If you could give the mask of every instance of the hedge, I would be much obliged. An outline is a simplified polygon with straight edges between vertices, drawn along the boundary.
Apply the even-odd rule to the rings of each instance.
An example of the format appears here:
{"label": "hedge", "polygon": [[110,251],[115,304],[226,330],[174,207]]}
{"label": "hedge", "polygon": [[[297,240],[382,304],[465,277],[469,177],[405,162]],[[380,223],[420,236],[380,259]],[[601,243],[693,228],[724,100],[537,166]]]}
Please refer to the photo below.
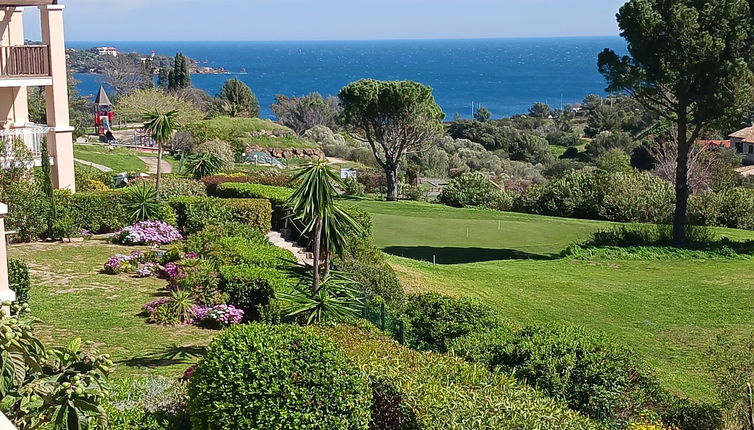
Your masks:
{"label": "hedge", "polygon": [[283,226],[285,217],[287,216],[287,203],[294,191],[289,188],[247,183],[224,183],[217,186],[216,195],[222,198],[259,198],[268,200],[272,203],[273,212],[272,227],[277,230]]}
{"label": "hedge", "polygon": [[365,377],[359,371],[333,343],[307,329],[289,325],[274,326],[256,323],[232,326],[214,338],[190,379],[188,386],[190,414],[194,430],[223,430],[228,429],[249,430],[266,429],[289,430],[339,429],[346,430],[364,430],[368,429],[370,410],[370,391]]}
{"label": "hedge", "polygon": [[267,244],[261,244],[255,241],[237,237],[226,237],[209,244],[205,253],[205,257],[215,263],[218,267],[227,266],[252,266],[268,268],[277,268],[282,269],[286,268],[290,265],[289,261],[295,261],[295,257],[290,251]]}
{"label": "hedge", "polygon": [[229,295],[230,304],[245,311],[245,319],[251,321],[258,320],[261,308],[269,305],[274,298],[276,293],[287,290],[290,284],[290,278],[280,271],[273,268],[246,266],[225,266],[220,268],[220,289]]}
{"label": "hedge", "polygon": [[316,331],[333,340],[346,352],[352,362],[368,375],[372,389],[373,401],[371,430],[397,430],[452,429],[462,430],[481,429],[594,430],[604,428],[553,400],[540,395],[503,374],[488,371],[483,366],[466,362],[462,359],[435,353],[423,353],[406,348],[371,328],[341,325],[330,327],[317,327]]}
{"label": "hedge", "polygon": [[16,293],[16,299],[14,304],[21,305],[28,303],[30,296],[31,283],[28,265],[21,260],[13,259],[8,259],[8,279],[10,289]]}
{"label": "hedge", "polygon": [[170,204],[177,213],[177,226],[189,234],[203,230],[206,226],[226,222],[238,222],[252,225],[263,231],[270,231],[272,210],[269,200],[259,199],[222,199],[210,197],[179,197],[170,200]]}
{"label": "hedge", "polygon": [[94,233],[104,233],[116,231],[130,224],[130,215],[126,207],[127,194],[123,189],[115,190],[76,193],[72,195],[67,191],[56,191],[55,195],[58,217],[68,217],[78,228],[88,230]]}

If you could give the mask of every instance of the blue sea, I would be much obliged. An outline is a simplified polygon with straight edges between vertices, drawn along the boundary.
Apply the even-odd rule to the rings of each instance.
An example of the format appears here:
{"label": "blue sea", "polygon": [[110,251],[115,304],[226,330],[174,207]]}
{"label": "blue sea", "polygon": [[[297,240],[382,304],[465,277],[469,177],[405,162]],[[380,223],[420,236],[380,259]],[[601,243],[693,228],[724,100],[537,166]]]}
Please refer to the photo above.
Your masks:
{"label": "blue sea", "polygon": [[[496,118],[524,112],[535,102],[545,102],[555,107],[580,101],[589,93],[604,94],[606,83],[597,70],[597,55],[606,47],[621,53],[626,51],[625,43],[618,37],[578,38],[477,39],[469,40],[354,41],[260,42],[115,42],[109,41],[69,42],[68,47],[82,49],[98,46],[115,46],[121,51],[173,55],[179,51],[209,66],[222,67],[234,73],[230,75],[193,75],[193,85],[215,95],[225,80],[235,77],[247,83],[259,98],[263,117],[273,117],[269,106],[275,101],[275,95],[299,96],[314,92],[336,95],[340,88],[352,81],[364,78],[419,81],[432,87],[437,101],[450,119],[458,115],[466,118],[472,116],[472,104],[487,107]],[[100,85],[101,76],[79,73],[81,94],[94,94]]]}

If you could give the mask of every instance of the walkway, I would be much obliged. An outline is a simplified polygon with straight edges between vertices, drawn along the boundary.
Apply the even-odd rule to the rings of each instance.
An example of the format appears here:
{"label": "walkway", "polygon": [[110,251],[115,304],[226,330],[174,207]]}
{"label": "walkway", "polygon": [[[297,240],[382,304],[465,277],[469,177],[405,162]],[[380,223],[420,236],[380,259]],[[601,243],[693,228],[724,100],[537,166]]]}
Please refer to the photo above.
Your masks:
{"label": "walkway", "polygon": [[272,231],[267,234],[268,239],[271,244],[280,248],[285,249],[293,253],[299,264],[313,266],[313,260],[310,253],[307,252],[306,249],[291,241],[286,240],[279,232]]}
{"label": "walkway", "polygon": [[82,160],[78,159],[74,159],[74,161],[79,163],[99,170],[105,172],[112,172],[112,169],[106,166],[95,163]]}
{"label": "walkway", "polygon": [[[157,157],[137,157],[140,159],[147,165],[147,173],[152,174],[157,174]],[[172,165],[163,159],[162,162],[162,168],[161,174],[167,174],[172,173],[173,170]]]}

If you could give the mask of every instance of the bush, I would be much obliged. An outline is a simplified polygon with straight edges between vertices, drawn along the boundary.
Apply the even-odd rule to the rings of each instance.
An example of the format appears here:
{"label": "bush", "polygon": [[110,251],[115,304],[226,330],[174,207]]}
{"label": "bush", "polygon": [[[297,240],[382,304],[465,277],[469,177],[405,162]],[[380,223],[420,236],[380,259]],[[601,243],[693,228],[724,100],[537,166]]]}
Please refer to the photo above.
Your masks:
{"label": "bush", "polygon": [[335,260],[335,265],[338,271],[345,273],[347,277],[355,281],[367,300],[374,303],[379,296],[387,305],[397,308],[404,300],[404,291],[398,280],[394,270],[387,262],[382,252],[368,239],[354,239],[349,242],[348,250],[342,257]]}
{"label": "bush", "polygon": [[282,224],[282,220],[286,216],[287,202],[290,197],[293,193],[293,190],[288,188],[246,183],[224,183],[217,186],[216,196],[224,198],[232,198],[249,199],[253,198],[266,199],[270,201],[272,205],[273,211],[272,227],[277,228]]}
{"label": "bush", "polygon": [[115,430],[190,430],[190,422],[185,410],[187,399],[184,385],[178,381],[160,377],[145,377],[121,380],[111,385],[110,394],[107,401],[103,406],[107,412],[109,428]]}
{"label": "bush", "polygon": [[79,229],[85,229],[95,233],[107,233],[121,229],[130,223],[130,214],[126,206],[127,193],[122,190],[112,190],[104,192],[77,193],[72,195],[60,191],[56,195],[57,206],[61,216],[65,216],[74,221]]}
{"label": "bush", "polygon": [[8,279],[10,289],[14,291],[16,295],[16,299],[14,304],[19,306],[29,303],[31,284],[28,265],[23,261],[15,259],[8,259]]}
{"label": "bush", "polygon": [[[163,201],[168,201],[173,198],[186,196],[193,197],[207,196],[206,188],[204,183],[192,179],[173,176],[163,176],[161,179],[159,197]],[[152,179],[142,180],[154,185],[155,181]]]}
{"label": "bush", "polygon": [[295,257],[290,251],[267,244],[261,244],[247,239],[235,237],[230,237],[226,238],[222,238],[215,242],[210,244],[205,254],[206,258],[212,261],[217,267],[234,265],[243,266],[253,266],[269,268],[285,268],[290,265],[289,261],[295,261]]}
{"label": "bush", "polygon": [[355,179],[353,178],[346,178],[343,182],[343,193],[348,196],[363,196],[366,191],[366,187]]}
{"label": "bush", "polygon": [[255,170],[251,172],[224,174],[205,177],[200,180],[207,188],[207,194],[213,196],[217,196],[216,192],[217,186],[223,183],[252,183],[271,186],[284,187],[289,187],[292,177],[286,173],[280,171],[276,168],[264,168]]}
{"label": "bush", "polygon": [[448,297],[435,293],[417,295],[410,295],[401,313],[402,317],[407,325],[405,329],[405,338],[407,343],[421,350],[433,350],[445,353],[450,342],[467,334],[495,327],[500,323],[494,310],[475,299],[465,297],[459,298]]}
{"label": "bush", "polygon": [[228,294],[230,303],[243,310],[247,320],[258,320],[260,316],[260,309],[269,306],[270,301],[274,299],[276,292],[287,290],[290,286],[289,278],[283,273],[273,268],[246,266],[225,266],[220,269],[220,287],[222,291]]}
{"label": "bush", "polygon": [[189,407],[192,422],[195,430],[232,429],[364,429],[368,428],[370,401],[368,385],[362,375],[332,343],[306,329],[294,326],[271,326],[259,324],[233,326],[215,337],[189,381],[188,390],[190,396]]}
{"label": "bush", "polygon": [[608,220],[620,222],[646,223],[663,224],[671,221],[674,208],[675,197],[673,187],[661,179],[647,174],[633,173],[616,173],[611,175],[610,184],[605,193],[599,213],[600,217]]}
{"label": "bush", "polygon": [[689,202],[689,221],[693,224],[745,229],[754,229],[754,192],[748,189],[740,188],[730,188],[718,192],[708,191],[692,196]]}
{"label": "bush", "polygon": [[27,242],[41,237],[47,231],[47,223],[50,206],[49,199],[35,181],[27,180],[9,183],[2,191],[3,202],[8,204],[7,229],[16,231],[16,240]]}
{"label": "bush", "polygon": [[524,382],[592,418],[608,421],[614,421],[624,418],[617,416],[619,412],[637,418],[642,411],[645,401],[654,396],[658,386],[648,367],[642,363],[629,351],[614,344],[607,338],[576,327],[544,327],[534,326],[518,331],[501,328],[482,333],[472,333],[454,342],[451,348],[458,355],[470,361],[482,364],[491,370],[500,370],[514,375],[517,380]]}
{"label": "bush", "polygon": [[171,200],[169,204],[175,211],[177,215],[177,225],[184,231],[188,233],[194,233],[202,230],[209,225],[227,222],[234,222],[247,223],[260,230],[270,231],[272,209],[269,201],[261,199],[221,199],[209,197],[180,197]]}
{"label": "bush", "polygon": [[513,205],[513,199],[511,195],[502,190],[485,175],[479,172],[466,173],[452,180],[449,185],[444,188],[438,197],[438,201],[444,204],[455,207],[477,206],[500,210],[510,210]]}
{"label": "bush", "polygon": [[591,172],[580,170],[567,173],[561,178],[554,179],[545,184],[533,186],[526,191],[516,203],[517,210],[524,212],[546,215],[581,218],[598,218],[605,190],[609,181],[609,175],[599,172]]}
{"label": "bush", "polygon": [[349,358],[369,376],[373,397],[371,430],[407,430],[454,429],[461,430],[494,429],[582,430],[596,430],[602,427],[556,402],[539,394],[527,387],[518,384],[506,375],[487,371],[482,366],[468,363],[456,358],[434,353],[422,353],[403,347],[374,329],[341,325],[332,327],[320,327],[316,330],[331,339],[344,349]]}

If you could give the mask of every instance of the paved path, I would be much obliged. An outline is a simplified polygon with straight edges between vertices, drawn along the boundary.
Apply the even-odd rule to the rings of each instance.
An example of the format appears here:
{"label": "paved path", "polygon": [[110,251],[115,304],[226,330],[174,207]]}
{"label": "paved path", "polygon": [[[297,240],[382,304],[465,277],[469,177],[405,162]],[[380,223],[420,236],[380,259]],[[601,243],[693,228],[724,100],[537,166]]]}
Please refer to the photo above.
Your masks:
{"label": "paved path", "polygon": [[[157,157],[137,157],[140,159],[147,165],[147,173],[152,174],[157,174]],[[167,174],[172,173],[172,165],[163,159],[162,162],[162,169],[161,174]]]}
{"label": "paved path", "polygon": [[286,240],[279,232],[272,231],[267,234],[268,239],[271,244],[280,248],[285,249],[293,253],[299,264],[313,266],[313,261],[311,253],[306,252],[304,248],[291,241]]}
{"label": "paved path", "polygon": [[112,169],[106,166],[78,159],[74,159],[74,161],[87,166],[92,167],[101,171],[106,172],[112,172]]}

